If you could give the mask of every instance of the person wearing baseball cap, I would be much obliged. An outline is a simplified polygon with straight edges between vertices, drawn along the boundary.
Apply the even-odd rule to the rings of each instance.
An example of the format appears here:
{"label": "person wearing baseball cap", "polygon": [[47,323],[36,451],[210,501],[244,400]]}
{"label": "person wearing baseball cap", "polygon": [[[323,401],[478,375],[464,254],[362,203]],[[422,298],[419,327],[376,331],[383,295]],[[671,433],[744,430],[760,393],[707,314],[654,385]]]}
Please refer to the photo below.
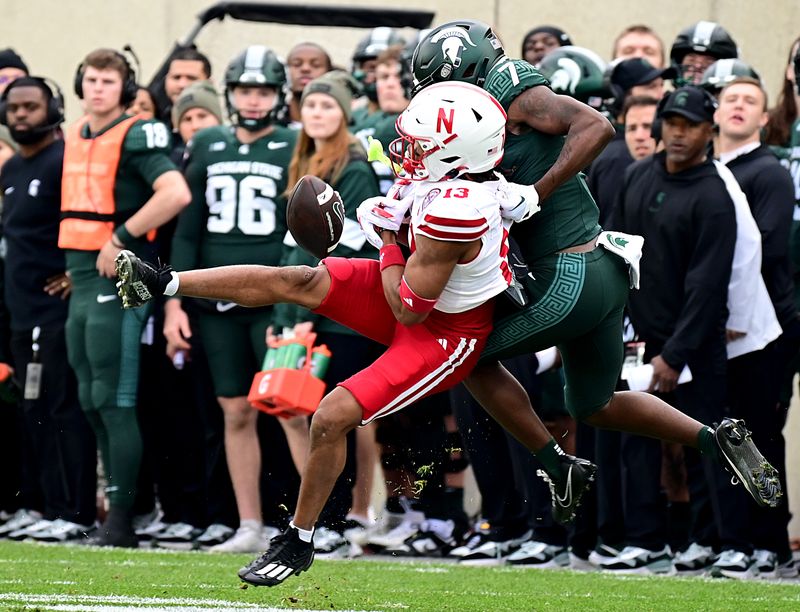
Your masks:
{"label": "person wearing baseball cap", "polygon": [[[717,104],[713,97],[705,91],[695,86],[684,86],[672,92],[664,101],[658,113],[659,117],[666,123],[668,119],[675,117],[682,117],[694,125],[707,123],[713,125]],[[666,137],[664,137],[666,146]]]}
{"label": "person wearing baseball cap", "polygon": [[620,60],[612,64],[610,76],[610,82],[612,86],[616,86],[623,95],[621,103],[624,103],[624,97],[628,95],[645,96],[651,96],[661,100],[663,93],[663,69],[655,68],[647,59],[636,57]]}
{"label": "person wearing baseball cap", "polygon": [[[742,329],[728,316],[728,297],[739,215],[735,202],[737,187],[732,174],[709,156],[716,103],[708,93],[694,86],[684,86],[671,93],[659,106],[664,150],[639,161],[629,167],[614,214],[613,228],[645,237],[641,270],[641,291],[631,292],[628,303],[632,324],[647,348],[645,359],[654,367],[654,379],[662,392],[674,391],[675,406],[684,413],[707,422],[722,421],[726,410],[727,330]],[[720,468],[703,462],[697,454],[685,453],[690,492],[706,488],[708,495],[690,495],[691,516],[702,517],[692,526],[689,543],[710,550],[709,534],[721,534],[723,550],[741,550],[744,570],[735,572],[737,577],[748,575],[752,547],[734,527],[742,503]],[[665,548],[669,539],[666,520],[640,521],[663,494],[656,485],[650,490],[639,489],[635,500],[626,500],[625,517],[632,516],[635,525],[625,525],[642,539],[643,558]],[[629,457],[639,457],[625,465],[623,487],[636,482],[659,482],[660,461],[644,460],[649,456],[660,458],[661,448],[641,438],[632,442]],[[673,566],[678,573],[703,570],[714,561],[710,554],[700,560],[692,560],[690,553],[676,555]],[[677,385],[678,375],[686,366],[694,375],[691,384]],[[720,510],[712,514],[709,504]]]}

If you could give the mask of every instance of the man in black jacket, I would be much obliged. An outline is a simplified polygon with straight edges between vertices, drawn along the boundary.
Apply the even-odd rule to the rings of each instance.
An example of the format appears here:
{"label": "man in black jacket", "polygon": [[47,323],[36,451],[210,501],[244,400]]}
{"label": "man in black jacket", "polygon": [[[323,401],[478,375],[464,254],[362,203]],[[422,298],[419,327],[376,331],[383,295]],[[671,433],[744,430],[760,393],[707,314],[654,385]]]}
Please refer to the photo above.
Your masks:
{"label": "man in black jacket", "polygon": [[[727,296],[736,236],[736,222],[733,202],[707,151],[712,138],[714,100],[698,88],[684,87],[674,91],[660,108],[665,151],[637,162],[628,169],[615,212],[614,228],[645,237],[642,264],[641,290],[629,295],[630,316],[641,341],[646,342],[645,358],[654,368],[651,390],[673,395],[673,403],[687,414],[705,423],[722,420],[726,397],[726,342]],[[654,571],[669,569],[666,526],[660,495],[661,444],[629,436],[623,443],[623,456],[633,480],[627,488],[637,492],[627,500],[625,517],[630,547],[637,549],[603,564],[604,569],[629,571],[632,556],[637,566]],[[721,470],[686,448],[686,454],[692,512],[691,542],[739,549],[740,544],[734,534],[728,534],[718,511],[731,491]],[[687,365],[694,380],[678,387],[678,376]],[[716,517],[708,517],[708,495]]]}
{"label": "man in black jacket", "polygon": [[65,142],[57,137],[58,126],[63,120],[63,101],[42,78],[22,76],[8,86],[3,93],[0,121],[8,126],[12,137],[19,145],[19,152],[4,165],[0,179],[3,196],[2,230],[7,246],[5,258],[5,299],[10,315],[12,358],[17,377],[25,388],[23,404],[26,449],[33,457],[32,476],[41,488],[44,502],[42,519],[4,534],[14,539],[32,538],[41,541],[61,542],[84,539],[95,522],[96,460],[94,436],[78,402],[76,378],[67,362],[64,330],[71,280],[65,273],[65,255],[58,247],[61,195],[61,173]]}
{"label": "man in black jacket", "polygon": [[[783,333],[779,338],[764,348],[763,343],[753,344],[751,351],[730,360],[728,364],[729,399],[732,416],[745,419],[756,432],[755,437],[767,458],[781,472],[785,472],[785,442],[782,432],[788,407],[780,403],[779,394],[782,378],[800,345],[800,324],[794,300],[794,287],[789,256],[789,233],[792,221],[794,194],[792,179],[768,147],[760,143],[760,131],[767,122],[767,96],[758,80],[740,76],[721,91],[716,119],[719,126],[718,149],[720,161],[729,167],[744,192],[762,237],[762,276]],[[786,505],[766,516],[749,504],[743,504],[740,518],[755,546],[754,563],[762,576],[783,578],[796,577],[798,573],[789,550],[787,526],[790,516]]]}

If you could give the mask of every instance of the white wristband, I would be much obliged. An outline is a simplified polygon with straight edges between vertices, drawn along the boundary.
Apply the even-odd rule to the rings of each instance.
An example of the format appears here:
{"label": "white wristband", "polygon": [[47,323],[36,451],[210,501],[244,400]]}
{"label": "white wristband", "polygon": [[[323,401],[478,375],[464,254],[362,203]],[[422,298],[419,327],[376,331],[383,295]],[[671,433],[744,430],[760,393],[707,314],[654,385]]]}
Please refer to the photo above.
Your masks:
{"label": "white wristband", "polygon": [[173,296],[177,293],[179,286],[179,277],[177,272],[173,271],[171,273],[171,279],[165,288],[164,295],[169,296]]}

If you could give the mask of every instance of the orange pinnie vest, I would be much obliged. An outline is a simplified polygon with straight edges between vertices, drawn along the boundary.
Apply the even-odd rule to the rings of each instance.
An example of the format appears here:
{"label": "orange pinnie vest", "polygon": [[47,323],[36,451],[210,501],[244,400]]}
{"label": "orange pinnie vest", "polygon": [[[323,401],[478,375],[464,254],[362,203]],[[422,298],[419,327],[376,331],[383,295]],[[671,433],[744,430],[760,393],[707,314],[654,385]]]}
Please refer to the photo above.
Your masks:
{"label": "orange pinnie vest", "polygon": [[114,189],[124,139],[128,131],[139,118],[135,116],[126,119],[94,138],[86,139],[81,136],[82,127],[88,122],[88,118],[81,119],[69,129],[65,137],[65,149],[62,176],[61,216],[58,247],[62,248],[89,251],[100,250],[105,243],[111,239],[115,226],[125,220],[116,216]]}

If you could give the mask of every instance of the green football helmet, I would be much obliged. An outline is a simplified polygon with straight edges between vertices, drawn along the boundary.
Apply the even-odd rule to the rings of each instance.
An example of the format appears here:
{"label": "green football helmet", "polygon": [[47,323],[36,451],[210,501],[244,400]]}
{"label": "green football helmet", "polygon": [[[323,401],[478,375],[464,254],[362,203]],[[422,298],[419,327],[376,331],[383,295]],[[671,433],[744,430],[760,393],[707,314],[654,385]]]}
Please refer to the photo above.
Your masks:
{"label": "green football helmet", "polygon": [[553,50],[546,54],[539,64],[538,69],[550,82],[551,89],[556,93],[570,96],[597,109],[601,109],[604,98],[609,98],[610,94],[604,74],[606,70],[606,64],[596,53],[588,49],[576,46],[564,46]]}
{"label": "green football helmet", "polygon": [[[230,62],[225,73],[225,86],[227,110],[232,122],[237,126],[250,131],[258,131],[268,126],[274,121],[285,105],[285,93],[286,77],[284,65],[273,51],[262,45],[254,45],[247,48]],[[264,117],[257,119],[250,119],[241,117],[233,102],[233,90],[236,86],[265,87],[276,89],[276,98],[274,106]]]}
{"label": "green football helmet", "polygon": [[432,83],[454,80],[466,82],[479,86],[483,85],[489,70],[504,54],[503,46],[488,24],[478,21],[465,19],[446,23],[433,29],[419,42],[412,59],[412,66],[414,78],[414,94]]}
{"label": "green football helmet", "polygon": [[398,45],[404,45],[405,41],[395,29],[388,27],[377,27],[372,29],[368,35],[359,41],[353,54],[351,71],[354,77],[362,86],[364,95],[373,102],[377,102],[377,92],[375,80],[367,80],[367,73],[363,70],[362,65],[365,61],[376,59],[380,54],[391,46]]}
{"label": "green football helmet", "polygon": [[703,74],[700,86],[714,95],[716,95],[730,82],[739,77],[749,77],[761,81],[760,77],[756,71],[748,64],[738,59],[720,59],[707,68]]}

